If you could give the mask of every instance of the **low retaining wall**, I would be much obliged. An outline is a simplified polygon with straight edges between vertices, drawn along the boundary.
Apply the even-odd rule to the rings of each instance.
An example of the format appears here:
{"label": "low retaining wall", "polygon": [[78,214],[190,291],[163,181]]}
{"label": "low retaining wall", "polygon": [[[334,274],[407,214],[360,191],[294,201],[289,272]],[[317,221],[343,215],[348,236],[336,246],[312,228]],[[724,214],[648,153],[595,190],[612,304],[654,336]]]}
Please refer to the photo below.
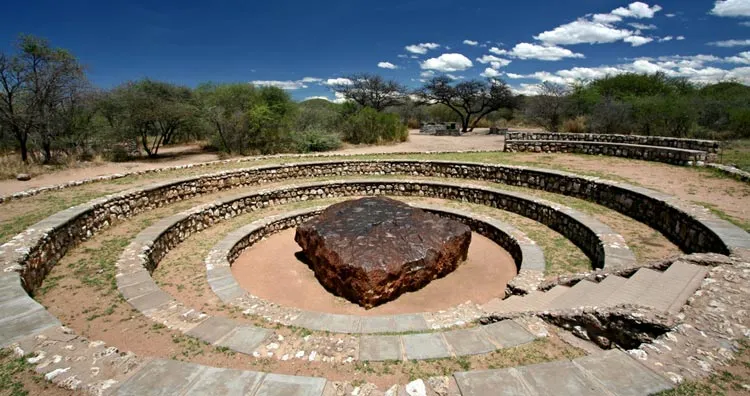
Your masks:
{"label": "low retaining wall", "polygon": [[482,180],[538,189],[577,197],[603,205],[643,222],[660,231],[686,252],[750,253],[750,236],[736,226],[713,215],[705,208],[687,204],[665,194],[631,185],[563,172],[513,166],[442,161],[387,160],[373,161],[333,161],[259,167],[235,170],[155,184],[145,189],[136,189],[100,198],[62,211],[39,222],[0,247],[1,266],[4,271],[14,270],[22,273],[27,291],[32,292],[56,262],[71,247],[114,222],[154,208],[199,195],[237,187],[298,178],[362,175],[411,175]]}
{"label": "low retaining wall", "polygon": [[708,153],[701,151],[665,147],[615,143],[577,141],[569,140],[565,141],[549,140],[506,140],[505,147],[506,152],[569,153],[612,156],[682,165],[703,165],[707,160]]}
{"label": "low retaining wall", "polygon": [[666,147],[689,150],[701,151],[712,154],[717,154],[721,151],[720,142],[712,140],[690,139],[655,136],[609,134],[581,133],[530,132],[508,132],[507,136],[507,140],[534,140],[557,141],[579,141],[594,142],[617,143],[652,146]]}

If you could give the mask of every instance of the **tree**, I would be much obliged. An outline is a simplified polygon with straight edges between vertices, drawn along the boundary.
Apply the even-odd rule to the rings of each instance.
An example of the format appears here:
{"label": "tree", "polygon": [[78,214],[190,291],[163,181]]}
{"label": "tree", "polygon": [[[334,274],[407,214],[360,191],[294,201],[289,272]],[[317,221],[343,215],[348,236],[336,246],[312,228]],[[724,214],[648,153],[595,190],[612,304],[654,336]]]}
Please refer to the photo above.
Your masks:
{"label": "tree", "polygon": [[187,124],[190,118],[196,115],[197,109],[193,103],[192,92],[189,88],[151,80],[145,79],[139,81],[126,83],[116,88],[110,92],[108,103],[104,107],[111,125],[120,129],[121,136],[139,140],[142,147],[149,157],[157,156],[160,147],[164,144],[168,144],[173,137]]}
{"label": "tree", "polygon": [[364,107],[370,107],[380,112],[391,106],[396,106],[401,104],[405,101],[407,89],[404,86],[393,80],[385,80],[382,76],[366,73],[352,75],[342,80],[343,82],[333,85],[332,89],[346,98],[355,102]]}
{"label": "tree", "polygon": [[243,83],[235,84],[217,84],[208,83],[199,86],[196,90],[196,95],[200,104],[202,114],[216,132],[220,143],[225,151],[231,153],[239,149],[230,143],[230,137],[237,136],[247,124],[247,112],[256,103],[260,101],[257,91],[252,85]]}
{"label": "tree", "polygon": [[18,53],[11,56],[4,53],[0,54],[0,121],[5,129],[10,131],[17,141],[23,162],[28,162],[29,138],[34,132],[38,133],[44,151],[45,161],[49,161],[51,156],[51,143],[58,133],[55,129],[55,119],[59,120],[61,107],[66,99],[71,97],[73,91],[79,88],[84,78],[82,67],[72,55],[65,50],[51,47],[47,41],[31,36],[21,36],[17,44]]}
{"label": "tree", "polygon": [[526,111],[529,117],[553,132],[557,132],[562,120],[566,105],[566,101],[570,90],[566,86],[545,81],[539,85],[540,89],[539,95],[529,98],[528,105]]}
{"label": "tree", "polygon": [[479,121],[490,113],[501,108],[514,106],[513,95],[504,81],[497,79],[488,79],[487,81],[471,80],[452,85],[452,79],[446,76],[439,76],[431,79],[420,89],[414,93],[420,99],[422,103],[431,104],[439,103],[447,106],[460,118],[462,127],[461,132],[472,131]]}

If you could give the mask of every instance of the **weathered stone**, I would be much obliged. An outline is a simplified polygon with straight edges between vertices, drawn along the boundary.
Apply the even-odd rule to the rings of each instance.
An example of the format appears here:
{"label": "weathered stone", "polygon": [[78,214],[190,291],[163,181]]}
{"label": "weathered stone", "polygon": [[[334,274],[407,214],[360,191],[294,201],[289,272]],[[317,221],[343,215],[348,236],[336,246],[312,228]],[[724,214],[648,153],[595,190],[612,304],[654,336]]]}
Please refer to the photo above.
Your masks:
{"label": "weathered stone", "polygon": [[318,280],[330,291],[364,307],[371,308],[396,298],[405,292],[418,290],[434,279],[442,277],[453,271],[466,257],[471,237],[470,227],[453,220],[446,219],[392,199],[383,197],[369,197],[344,202],[330,206],[317,217],[299,226],[296,232],[295,239],[302,248]]}
{"label": "weathered stone", "polygon": [[31,175],[26,173],[20,173],[16,175],[16,179],[20,181],[27,181],[31,179]]}

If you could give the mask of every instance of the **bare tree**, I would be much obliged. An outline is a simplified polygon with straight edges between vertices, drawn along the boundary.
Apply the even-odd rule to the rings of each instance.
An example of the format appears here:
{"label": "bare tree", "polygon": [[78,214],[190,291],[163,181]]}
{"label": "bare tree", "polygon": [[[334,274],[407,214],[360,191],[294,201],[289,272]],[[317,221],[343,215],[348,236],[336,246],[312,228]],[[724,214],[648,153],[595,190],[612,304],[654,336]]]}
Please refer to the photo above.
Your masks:
{"label": "bare tree", "polygon": [[51,154],[51,140],[54,135],[52,130],[57,111],[61,103],[83,77],[83,69],[74,57],[65,50],[52,48],[47,41],[31,36],[21,36],[17,45],[18,53],[12,56],[0,53],[0,123],[11,132],[18,142],[23,162],[28,161],[28,143],[30,135],[38,131],[45,156],[45,161],[49,161]]}
{"label": "bare tree", "polygon": [[552,132],[557,132],[564,113],[567,99],[570,90],[567,86],[546,81],[539,85],[539,95],[529,98],[529,104],[526,110],[527,115]]}
{"label": "bare tree", "polygon": [[379,75],[364,73],[350,75],[343,80],[344,82],[336,84],[331,87],[334,91],[341,94],[346,98],[366,107],[370,107],[378,111],[382,111],[388,107],[400,105],[405,101],[407,89],[404,86],[393,80],[386,80]]}
{"label": "bare tree", "polygon": [[490,113],[504,107],[510,108],[514,107],[514,99],[512,93],[504,81],[497,79],[490,79],[486,81],[474,80],[466,81],[453,85],[452,79],[446,76],[439,76],[431,79],[420,89],[414,93],[422,103],[429,104],[440,103],[445,105],[460,117],[462,127],[461,132],[473,131],[479,121]]}

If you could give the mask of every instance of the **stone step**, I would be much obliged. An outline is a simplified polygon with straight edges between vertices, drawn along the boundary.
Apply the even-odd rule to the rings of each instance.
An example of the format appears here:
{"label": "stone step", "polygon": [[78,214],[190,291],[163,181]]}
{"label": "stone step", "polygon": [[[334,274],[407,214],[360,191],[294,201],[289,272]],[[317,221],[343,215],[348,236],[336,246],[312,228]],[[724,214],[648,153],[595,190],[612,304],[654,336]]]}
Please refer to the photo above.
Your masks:
{"label": "stone step", "polygon": [[564,309],[582,306],[582,302],[589,293],[593,293],[598,286],[596,283],[586,280],[582,280],[572,287],[568,292],[556,299],[550,302],[547,308],[551,310]]}
{"label": "stone step", "polygon": [[661,279],[662,273],[646,268],[642,268],[633,275],[619,288],[606,299],[602,302],[604,306],[612,306],[622,304],[638,304],[644,295],[648,293],[651,288]]}
{"label": "stone step", "polygon": [[591,307],[598,306],[604,306],[604,301],[627,282],[627,279],[619,276],[612,275],[599,282],[596,287],[592,291],[581,298],[580,302],[581,306]]}
{"label": "stone step", "polygon": [[572,288],[559,285],[554,287],[546,292],[540,293],[532,304],[529,304],[532,310],[538,311],[546,309],[552,301],[558,298],[567,293]]}
{"label": "stone step", "polygon": [[679,311],[686,300],[697,290],[707,273],[706,268],[701,266],[678,261],[672,264],[662,275],[658,288],[651,288],[641,299],[639,303],[645,306],[649,306],[662,311]]}
{"label": "stone step", "polygon": [[587,395],[627,396],[646,395],[672,388],[671,383],[619,350],[611,350],[605,352],[576,359],[571,361],[565,360],[507,369],[464,372],[454,374],[462,396],[527,396],[550,395],[568,396]]}

